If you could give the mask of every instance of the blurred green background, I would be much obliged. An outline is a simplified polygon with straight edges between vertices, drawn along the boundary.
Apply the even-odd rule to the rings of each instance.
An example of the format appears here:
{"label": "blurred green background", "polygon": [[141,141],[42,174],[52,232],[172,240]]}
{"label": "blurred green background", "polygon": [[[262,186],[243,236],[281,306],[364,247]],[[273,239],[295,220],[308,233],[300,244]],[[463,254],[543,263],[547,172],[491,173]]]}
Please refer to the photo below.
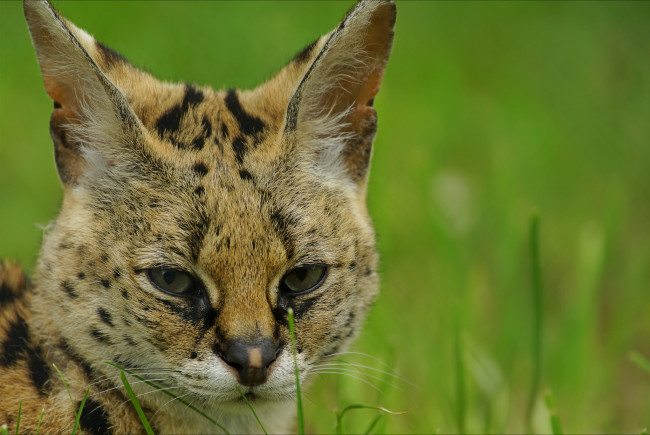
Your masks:
{"label": "blurred green background", "polygon": [[[650,2],[399,2],[393,54],[376,104],[379,118],[368,201],[376,225],[382,260],[382,293],[354,350],[368,354],[347,360],[396,374],[405,382],[367,368],[351,377],[324,374],[306,394],[308,430],[322,432],[334,431],[334,410],[357,402],[409,413],[381,418],[375,432],[547,432],[551,430],[543,392],[551,391],[565,432],[639,432],[650,425],[650,375],[628,358],[631,350],[650,358]],[[167,80],[194,81],[202,86],[251,88],[272,75],[299,49],[335,26],[351,4],[345,1],[287,2],[59,2],[55,3],[64,15],[136,64]],[[32,269],[44,226],[55,217],[61,198],[48,130],[51,103],[44,91],[18,1],[0,1],[0,257],[16,258]],[[534,300],[532,287],[529,224],[535,210],[540,216],[543,320],[540,387],[528,420],[527,409],[534,376]],[[346,431],[363,431],[377,415],[365,409],[345,416]]]}

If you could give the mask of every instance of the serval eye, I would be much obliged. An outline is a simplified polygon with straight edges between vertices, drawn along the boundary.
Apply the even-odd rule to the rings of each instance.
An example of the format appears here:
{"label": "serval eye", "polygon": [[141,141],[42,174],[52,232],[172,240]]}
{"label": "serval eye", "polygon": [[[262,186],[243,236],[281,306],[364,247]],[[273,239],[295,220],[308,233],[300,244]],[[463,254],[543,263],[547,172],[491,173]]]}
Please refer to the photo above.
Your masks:
{"label": "serval eye", "polygon": [[285,291],[295,293],[302,293],[314,290],[320,286],[324,281],[326,274],[328,268],[324,265],[308,265],[296,268],[292,270],[284,276],[282,283]]}
{"label": "serval eye", "polygon": [[197,289],[196,280],[191,275],[185,272],[178,270],[162,267],[149,269],[147,272],[148,277],[151,283],[157,288],[165,292],[177,295],[185,295]]}

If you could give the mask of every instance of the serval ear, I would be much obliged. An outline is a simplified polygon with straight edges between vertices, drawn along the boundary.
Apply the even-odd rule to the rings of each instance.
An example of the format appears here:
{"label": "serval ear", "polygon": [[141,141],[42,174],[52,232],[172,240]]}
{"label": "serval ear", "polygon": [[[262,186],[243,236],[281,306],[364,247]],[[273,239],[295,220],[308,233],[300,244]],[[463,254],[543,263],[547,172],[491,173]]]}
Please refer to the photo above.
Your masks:
{"label": "serval ear", "polygon": [[89,156],[100,152],[104,164],[111,164],[117,146],[139,143],[143,130],[140,122],[130,107],[124,96],[102,71],[95,60],[103,64],[117,59],[118,55],[95,41],[92,37],[60,16],[47,0],[24,0],[23,4],[25,16],[41,70],[46,91],[54,101],[54,108],[50,122],[50,131],[54,144],[56,165],[63,187],[75,185],[88,166]]}
{"label": "serval ear", "polygon": [[[358,185],[365,185],[377,123],[377,115],[373,105],[374,98],[379,90],[392,45],[396,15],[395,3],[384,0],[361,0],[348,14],[336,29],[306,49],[299,56],[314,58],[313,62],[300,82],[288,105],[286,116],[285,134],[295,134],[298,144],[311,143],[318,150],[320,162],[328,166],[342,166],[349,177]],[[306,51],[319,48],[320,52],[316,56]]]}

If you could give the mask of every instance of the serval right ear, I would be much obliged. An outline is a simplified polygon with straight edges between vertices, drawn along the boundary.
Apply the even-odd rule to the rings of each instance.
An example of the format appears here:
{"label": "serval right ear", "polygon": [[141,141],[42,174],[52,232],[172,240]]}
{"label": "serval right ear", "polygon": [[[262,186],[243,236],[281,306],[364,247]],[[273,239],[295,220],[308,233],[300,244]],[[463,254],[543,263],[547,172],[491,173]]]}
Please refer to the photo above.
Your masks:
{"label": "serval right ear", "polygon": [[97,59],[104,60],[116,54],[95,41],[92,37],[60,16],[47,0],[24,0],[23,4],[25,16],[41,70],[46,91],[54,101],[54,108],[50,122],[50,131],[54,144],[56,165],[63,187],[75,185],[87,166],[87,155],[89,151],[99,151],[105,164],[114,160],[115,146],[132,146],[140,141],[143,129],[139,120],[133,112],[124,96],[102,71],[89,52]]}
{"label": "serval right ear", "polygon": [[[397,8],[393,2],[385,0],[360,0],[338,26],[327,36],[308,48],[300,56],[314,59],[299,84],[288,105],[286,116],[285,134],[297,134],[297,142],[314,144],[328,170],[342,168],[349,179],[359,186],[365,186],[377,123],[377,115],[373,106],[374,98],[379,90],[392,47]],[[314,52],[314,48],[321,49],[314,58]]]}

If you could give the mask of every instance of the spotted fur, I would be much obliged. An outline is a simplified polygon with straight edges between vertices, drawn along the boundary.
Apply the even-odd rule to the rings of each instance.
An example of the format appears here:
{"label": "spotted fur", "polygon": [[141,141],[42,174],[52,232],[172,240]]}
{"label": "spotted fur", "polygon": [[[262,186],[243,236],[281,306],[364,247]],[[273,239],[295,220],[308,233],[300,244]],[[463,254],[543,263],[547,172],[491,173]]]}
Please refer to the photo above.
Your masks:
{"label": "spotted fur", "polygon": [[[334,30],[306,47],[274,77],[254,90],[215,90],[190,84],[167,84],[140,70],[64,18],[46,1],[24,0],[25,13],[47,92],[55,102],[50,127],[64,198],[59,216],[45,235],[34,282],[30,284],[17,266],[5,263],[0,270],[0,422],[14,427],[22,399],[21,428],[32,433],[44,407],[43,430],[48,433],[72,430],[75,410],[89,386],[90,394],[79,423],[85,433],[142,433],[142,425],[126,398],[117,372],[106,360],[131,368],[197,406],[234,434],[260,430],[236,391],[237,385],[248,394],[267,429],[285,433],[293,427],[295,389],[287,317],[289,307],[295,311],[298,359],[302,381],[307,381],[310,368],[346,348],[355,335],[377,293],[378,281],[374,234],[365,203],[367,177],[377,118],[372,103],[381,83],[392,42],[396,6],[389,1],[361,0]],[[133,387],[152,425],[159,432],[220,432],[218,428],[177,401],[132,379]],[[224,356],[224,345],[243,340],[268,343],[277,353],[261,385],[242,385],[241,375]],[[188,272],[201,284],[200,293],[190,296],[171,295],[154,287],[147,271],[160,266]],[[280,289],[281,278],[296,266],[326,264],[328,273],[322,285],[313,291],[294,295]],[[62,371],[72,393],[72,404],[54,366]],[[248,355],[258,364],[265,350],[261,345]]]}

